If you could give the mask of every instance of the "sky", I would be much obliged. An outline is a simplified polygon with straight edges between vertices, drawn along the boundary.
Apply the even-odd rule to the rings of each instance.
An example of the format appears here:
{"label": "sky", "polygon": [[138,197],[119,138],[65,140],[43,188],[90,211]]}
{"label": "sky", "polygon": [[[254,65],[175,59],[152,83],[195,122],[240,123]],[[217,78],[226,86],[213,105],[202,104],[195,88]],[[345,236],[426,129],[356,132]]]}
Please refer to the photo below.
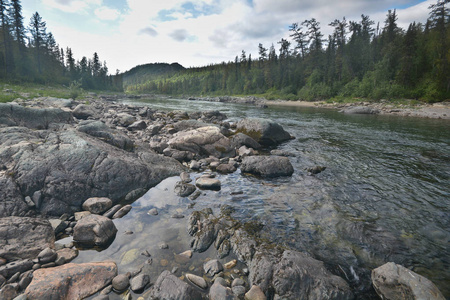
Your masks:
{"label": "sky", "polygon": [[273,43],[278,51],[277,42],[283,38],[289,39],[289,25],[313,18],[319,21],[325,37],[332,33],[333,28],[327,25],[335,19],[341,20],[344,16],[347,20],[359,21],[363,13],[382,26],[388,10],[397,9],[399,27],[405,28],[414,21],[424,23],[429,15],[428,6],[437,0],[239,0],[22,0],[24,23],[28,27],[32,14],[37,11],[47,24],[47,30],[53,34],[57,43],[63,48],[70,47],[77,61],[83,56],[91,58],[96,51],[101,61],[106,61],[110,73],[123,72],[138,65],[160,62],[172,63],[177,62],[186,67],[196,67],[216,63],[231,61],[244,50],[254,58],[258,58],[258,46],[260,42],[268,49]]}

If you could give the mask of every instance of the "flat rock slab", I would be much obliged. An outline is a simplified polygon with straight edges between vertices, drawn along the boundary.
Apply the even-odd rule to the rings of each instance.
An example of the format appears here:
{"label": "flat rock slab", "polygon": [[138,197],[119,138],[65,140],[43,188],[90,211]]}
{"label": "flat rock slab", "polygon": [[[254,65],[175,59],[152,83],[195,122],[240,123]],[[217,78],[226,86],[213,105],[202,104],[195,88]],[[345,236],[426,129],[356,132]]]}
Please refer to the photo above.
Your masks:
{"label": "flat rock slab", "polygon": [[113,262],[98,262],[94,263],[76,264],[71,263],[54,268],[40,269],[34,272],[32,281],[25,291],[28,300],[41,299],[53,300],[60,299],[83,299],[97,292],[106,286],[111,283],[112,279],[117,275],[117,265]]}
{"label": "flat rock slab", "polygon": [[266,177],[271,177],[290,176],[294,173],[294,168],[287,157],[275,156],[249,156],[251,157],[246,157],[242,160],[241,169],[242,172],[256,175]]}
{"label": "flat rock slab", "polygon": [[391,300],[404,300],[408,299],[417,300],[421,299],[434,300],[444,300],[445,298],[439,290],[430,280],[400,265],[390,262],[389,262],[373,270],[371,276],[372,282],[376,292],[382,299]]}
{"label": "flat rock slab", "polygon": [[55,238],[55,233],[49,221],[45,219],[24,217],[5,217],[0,219],[0,257],[7,259],[9,261],[20,259],[35,258],[44,249],[48,247],[54,248]]}

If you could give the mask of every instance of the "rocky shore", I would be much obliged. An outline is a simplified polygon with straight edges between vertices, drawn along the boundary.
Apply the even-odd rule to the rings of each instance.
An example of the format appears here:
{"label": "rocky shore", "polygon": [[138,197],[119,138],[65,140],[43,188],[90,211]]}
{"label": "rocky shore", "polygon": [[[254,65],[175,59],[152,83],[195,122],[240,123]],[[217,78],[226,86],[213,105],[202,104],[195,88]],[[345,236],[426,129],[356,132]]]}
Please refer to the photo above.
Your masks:
{"label": "rocky shore", "polygon": [[[12,103],[0,104],[0,299],[107,299],[114,294],[131,300],[131,292],[140,295],[139,299],[354,299],[354,292],[345,279],[330,272],[323,263],[304,253],[272,244],[259,238],[257,224],[239,222],[233,219],[228,208],[224,206],[218,216],[210,209],[195,211],[187,218],[186,230],[192,238],[191,249],[173,256],[176,261],[189,261],[195,252],[201,253],[214,246],[218,258],[204,262],[202,274],[185,273],[181,276],[173,269],[164,271],[155,279],[146,272],[151,266],[150,252],[143,252],[150,262],[133,272],[122,273],[115,262],[109,261],[76,264],[71,262],[79,253],[79,248],[98,249],[109,247],[118,230],[112,220],[124,217],[133,208],[130,204],[167,177],[181,176],[173,191],[179,196],[194,199],[200,189],[221,190],[221,182],[214,177],[216,173],[228,174],[238,170],[259,177],[291,176],[294,170],[287,154],[276,149],[277,145],[294,138],[278,124],[266,119],[243,119],[236,123],[229,123],[226,116],[218,111],[207,111],[188,113],[182,111],[164,112],[145,107],[123,105],[113,96],[92,97],[84,102],[54,98],[18,99]],[[416,299],[445,299],[430,281],[398,265],[391,264],[372,273],[375,290],[382,298],[389,299],[402,293]],[[55,242],[62,236],[72,236],[74,241],[63,245]],[[204,171],[193,183],[189,172]],[[312,174],[322,171],[324,167],[318,166],[310,170]],[[233,254],[237,260],[227,259]],[[184,218],[182,214],[172,218]],[[148,214],[159,214],[156,210]]]}

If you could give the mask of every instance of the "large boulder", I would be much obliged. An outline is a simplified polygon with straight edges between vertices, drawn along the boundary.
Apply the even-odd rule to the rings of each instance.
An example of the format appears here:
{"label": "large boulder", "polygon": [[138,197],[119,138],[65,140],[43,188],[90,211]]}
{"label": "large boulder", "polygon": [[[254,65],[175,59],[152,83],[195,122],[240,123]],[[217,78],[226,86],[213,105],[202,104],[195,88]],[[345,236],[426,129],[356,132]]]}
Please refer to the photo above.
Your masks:
{"label": "large boulder", "polygon": [[68,124],[73,122],[73,118],[71,113],[62,110],[58,108],[54,108],[36,109],[24,107],[16,104],[0,103],[0,125],[9,126],[21,126],[34,129],[48,129],[51,125],[63,123],[64,124]]}
{"label": "large boulder", "polygon": [[90,105],[82,104],[80,104],[76,106],[72,112],[75,118],[86,120],[90,117],[94,117],[96,115],[96,111],[94,107]]}
{"label": "large boulder", "polygon": [[342,112],[346,114],[379,114],[380,111],[377,109],[367,106],[354,106],[352,107],[346,108],[341,111]]}
{"label": "large boulder", "polygon": [[269,177],[290,176],[293,174],[294,170],[292,165],[287,157],[275,156],[250,156],[243,158],[241,166],[241,171],[245,173],[249,173],[260,176]]}
{"label": "large boulder", "polygon": [[292,139],[292,137],[289,133],[284,130],[282,126],[275,122],[271,120],[258,118],[248,118],[240,120],[237,125],[236,131],[247,135],[254,139],[255,141],[264,146],[269,146],[276,145],[285,141]]}
{"label": "large boulder", "polygon": [[373,270],[371,275],[373,286],[378,295],[383,299],[390,300],[403,300],[410,299],[417,300],[421,299],[434,300],[444,300],[445,298],[439,290],[430,280],[400,265],[398,265],[392,262],[389,262]]}
{"label": "large boulder", "polygon": [[242,148],[240,147],[245,146],[257,150],[261,148],[261,145],[252,138],[249,136],[240,132],[239,132],[231,138],[231,142],[233,146],[237,149]]}
{"label": "large boulder", "polygon": [[117,147],[125,150],[130,151],[134,149],[134,143],[125,135],[116,131],[114,131],[101,121],[91,120],[83,121],[77,126],[77,130],[88,134],[107,143]]}
{"label": "large boulder", "polygon": [[45,215],[52,215],[59,216],[65,213],[72,213],[80,210],[83,201],[91,197],[108,197],[116,204],[127,196],[130,192],[140,189],[148,189],[154,186],[167,177],[178,175],[183,169],[181,165],[173,159],[162,157],[150,151],[142,150],[131,153],[110,145],[84,133],[71,129],[63,131],[38,131],[20,127],[0,128],[0,161],[4,165],[0,167],[0,212],[0,217],[15,215],[24,217],[30,209],[23,200],[27,196],[32,197],[37,192],[41,194],[39,211]]}
{"label": "large boulder", "polygon": [[214,126],[208,126],[187,131],[177,132],[174,136],[168,143],[171,148],[181,151],[187,151],[199,156],[204,157],[212,156],[221,158],[224,157],[231,157],[235,156],[235,151],[230,142],[230,140],[221,133],[219,128]]}
{"label": "large boulder", "polygon": [[0,257],[7,259],[8,261],[12,261],[22,259],[36,258],[39,253],[44,249],[48,247],[53,248],[55,241],[55,233],[49,221],[45,219],[24,217],[4,217],[0,219]]}
{"label": "large boulder", "polygon": [[72,263],[52,268],[40,269],[34,272],[32,281],[25,291],[27,299],[32,300],[36,299],[59,300],[83,299],[92,295],[99,291],[109,284],[118,272],[115,262],[95,262],[93,263],[76,264]]}
{"label": "large boulder", "polygon": [[181,280],[170,272],[165,269],[160,275],[151,289],[148,293],[144,294],[144,299],[154,299],[187,300],[191,300],[202,299],[201,293],[185,282]]}
{"label": "large boulder", "polygon": [[108,244],[116,236],[117,230],[112,220],[106,217],[92,214],[85,217],[78,221],[73,230],[73,239],[74,241],[83,245],[94,246],[103,246]]}

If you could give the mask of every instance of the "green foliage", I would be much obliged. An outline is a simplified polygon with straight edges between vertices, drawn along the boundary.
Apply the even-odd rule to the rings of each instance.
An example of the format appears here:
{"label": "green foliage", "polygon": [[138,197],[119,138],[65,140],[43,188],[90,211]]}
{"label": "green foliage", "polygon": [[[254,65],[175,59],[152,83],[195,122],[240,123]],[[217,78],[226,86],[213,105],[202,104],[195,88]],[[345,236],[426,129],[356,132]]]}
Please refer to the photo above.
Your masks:
{"label": "green foliage", "polygon": [[71,82],[69,86],[69,92],[70,98],[71,98],[75,100],[77,98],[83,93],[83,89],[81,87],[82,85],[80,80],[76,80],[76,81]]}

